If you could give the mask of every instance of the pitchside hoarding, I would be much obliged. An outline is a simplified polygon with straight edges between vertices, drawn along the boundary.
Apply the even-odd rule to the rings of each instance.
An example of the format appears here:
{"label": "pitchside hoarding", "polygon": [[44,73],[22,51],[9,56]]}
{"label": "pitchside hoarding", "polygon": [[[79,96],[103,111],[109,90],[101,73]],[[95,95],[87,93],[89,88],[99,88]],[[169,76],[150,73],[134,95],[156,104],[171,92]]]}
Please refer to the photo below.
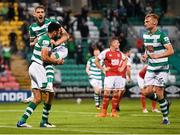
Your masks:
{"label": "pitchside hoarding", "polygon": [[14,90],[9,90],[11,91],[7,90],[0,90],[0,102],[18,102],[23,100],[30,96],[31,96],[31,91],[29,90],[16,90],[18,91]]}

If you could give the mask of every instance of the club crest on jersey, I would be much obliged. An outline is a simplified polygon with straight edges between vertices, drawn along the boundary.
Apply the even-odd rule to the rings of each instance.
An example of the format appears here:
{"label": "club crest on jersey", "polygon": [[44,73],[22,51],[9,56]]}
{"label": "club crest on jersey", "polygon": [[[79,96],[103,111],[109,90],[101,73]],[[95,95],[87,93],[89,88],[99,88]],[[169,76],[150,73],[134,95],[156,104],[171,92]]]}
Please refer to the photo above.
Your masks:
{"label": "club crest on jersey", "polygon": [[110,57],[112,57],[112,54],[109,54]]}
{"label": "club crest on jersey", "polygon": [[47,40],[43,40],[42,43],[44,46],[49,46],[49,43],[51,43]]}

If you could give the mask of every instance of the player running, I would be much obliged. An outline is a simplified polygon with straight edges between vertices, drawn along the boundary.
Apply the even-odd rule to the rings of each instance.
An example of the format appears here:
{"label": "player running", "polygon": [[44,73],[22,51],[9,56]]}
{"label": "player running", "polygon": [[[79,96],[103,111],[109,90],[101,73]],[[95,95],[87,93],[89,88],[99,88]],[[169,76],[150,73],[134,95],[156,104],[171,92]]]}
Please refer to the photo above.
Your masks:
{"label": "player running", "polygon": [[162,124],[166,124],[164,125],[170,124],[169,119],[168,121],[169,108],[169,104],[168,100],[164,97],[164,89],[166,82],[167,84],[168,74],[169,70],[168,57],[174,54],[174,51],[169,39],[166,34],[159,29],[158,30],[157,24],[158,26],[158,19],[159,19],[158,15],[151,13],[152,14],[147,14],[145,17],[144,24],[147,30],[148,31],[143,34],[144,44],[146,49],[145,53],[142,58],[143,62],[144,61],[148,60],[148,65],[144,80],[145,82],[145,89],[143,89],[142,94],[147,97],[158,102],[159,102],[162,114],[163,114],[163,119]]}
{"label": "player running", "polygon": [[[95,48],[93,52],[94,56],[90,58],[89,59],[86,66],[86,73],[87,73],[89,77],[89,81],[94,90],[94,99],[97,111],[98,110],[100,110],[100,102],[101,98],[102,82],[102,73],[100,69],[96,67],[95,62],[94,64],[95,59],[100,53],[99,49]],[[102,65],[102,61],[100,64]]]}
{"label": "player running", "polygon": [[[137,77],[138,83],[138,85],[141,91],[143,91],[144,87],[144,78],[147,70],[147,66],[144,66],[142,69],[142,71],[141,69]],[[141,98],[142,110],[143,113],[148,113],[148,111],[146,107],[146,97],[145,96],[141,94]],[[160,112],[156,107],[156,101],[152,101],[152,112],[155,112],[160,113]]]}

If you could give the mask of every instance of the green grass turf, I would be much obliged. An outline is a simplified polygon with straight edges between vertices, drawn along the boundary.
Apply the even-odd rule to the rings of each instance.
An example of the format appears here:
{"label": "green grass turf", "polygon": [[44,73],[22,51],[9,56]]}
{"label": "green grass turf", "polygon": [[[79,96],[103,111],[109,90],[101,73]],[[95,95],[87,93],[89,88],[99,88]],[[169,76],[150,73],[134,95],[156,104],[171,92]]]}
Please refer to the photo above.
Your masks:
{"label": "green grass turf", "polygon": [[[50,121],[58,127],[49,129],[45,128],[40,128],[39,125],[41,118],[42,104],[39,105],[33,114],[27,122],[34,127],[28,129],[26,128],[17,128],[16,124],[20,117],[23,113],[27,105],[20,103],[0,103],[0,134],[147,134],[145,133],[154,134],[180,134],[180,99],[172,99],[172,104],[170,110],[171,111],[169,117],[171,124],[169,125],[161,125],[162,118],[162,114],[154,113],[150,111],[151,106],[149,100],[147,101],[147,105],[149,109],[149,113],[143,114],[141,110],[140,99],[126,99],[126,98],[122,100],[121,106],[121,110],[119,114],[120,118],[114,118],[110,117],[104,118],[96,118],[95,115],[99,112],[95,108],[93,100],[88,99],[83,99],[81,104],[77,104],[75,99],[69,100],[70,99],[62,100],[55,100],[52,109],[50,116]],[[110,104],[109,109],[110,113],[111,106]]]}

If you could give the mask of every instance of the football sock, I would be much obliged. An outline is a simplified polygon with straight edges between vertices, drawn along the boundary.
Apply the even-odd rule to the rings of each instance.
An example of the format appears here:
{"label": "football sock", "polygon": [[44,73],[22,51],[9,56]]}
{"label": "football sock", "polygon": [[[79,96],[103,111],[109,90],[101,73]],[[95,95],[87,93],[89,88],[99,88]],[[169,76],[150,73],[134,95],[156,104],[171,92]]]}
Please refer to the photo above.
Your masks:
{"label": "football sock", "polygon": [[116,110],[118,103],[119,96],[116,95],[112,97],[112,112],[116,112]]}
{"label": "football sock", "polygon": [[153,110],[156,109],[156,101],[152,101],[152,108]]}
{"label": "football sock", "polygon": [[27,118],[28,119],[35,109],[37,105],[35,103],[31,102],[28,104],[28,108],[27,106],[26,110],[20,120],[20,121],[25,122],[26,122]]}
{"label": "football sock", "polygon": [[164,119],[168,117],[168,106],[167,108],[168,103],[166,99],[162,99],[158,101],[160,105],[161,111],[163,115],[163,117]]}
{"label": "football sock", "polygon": [[104,95],[103,100],[102,110],[104,111],[105,110],[106,112],[109,104],[109,96]]}
{"label": "football sock", "polygon": [[98,106],[100,105],[100,97],[98,93],[94,93],[94,97],[95,105]]}
{"label": "football sock", "polygon": [[44,105],[42,115],[42,123],[44,123],[48,122],[48,118],[50,109],[51,109],[51,105],[46,103],[44,103]]}
{"label": "football sock", "polygon": [[141,95],[141,99],[142,109],[146,109],[146,97],[143,95]]}

